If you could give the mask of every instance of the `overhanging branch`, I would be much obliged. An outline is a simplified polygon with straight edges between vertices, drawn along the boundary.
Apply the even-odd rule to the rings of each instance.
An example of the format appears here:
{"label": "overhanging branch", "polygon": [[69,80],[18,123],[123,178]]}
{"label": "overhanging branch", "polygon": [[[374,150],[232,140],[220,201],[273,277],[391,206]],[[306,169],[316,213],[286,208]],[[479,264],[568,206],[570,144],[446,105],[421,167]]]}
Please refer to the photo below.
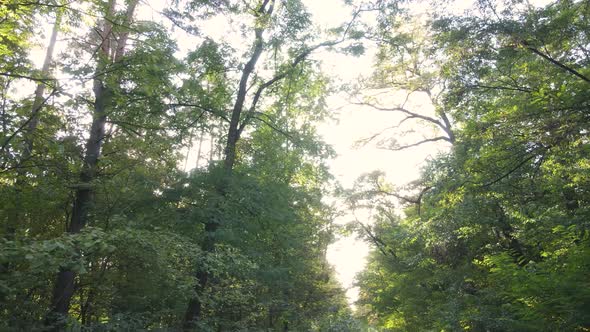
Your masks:
{"label": "overhanging branch", "polygon": [[550,56],[544,53],[533,47],[526,41],[521,41],[521,43],[525,49],[526,49],[537,55],[550,62],[556,66],[574,75],[583,80],[587,83],[590,83],[590,78],[589,78],[572,68],[554,59]]}
{"label": "overhanging branch", "polygon": [[212,114],[226,121],[227,122],[229,122],[229,119],[218,110],[207,108],[197,104],[187,103],[172,103],[164,105],[169,108],[182,107],[193,107],[205,112]]}
{"label": "overhanging branch", "polygon": [[453,143],[450,138],[449,138],[445,136],[439,136],[432,138],[424,139],[415,143],[404,145],[397,147],[380,147],[380,149],[384,149],[394,151],[399,151],[418,146],[424,144],[439,141],[446,141],[452,144]]}

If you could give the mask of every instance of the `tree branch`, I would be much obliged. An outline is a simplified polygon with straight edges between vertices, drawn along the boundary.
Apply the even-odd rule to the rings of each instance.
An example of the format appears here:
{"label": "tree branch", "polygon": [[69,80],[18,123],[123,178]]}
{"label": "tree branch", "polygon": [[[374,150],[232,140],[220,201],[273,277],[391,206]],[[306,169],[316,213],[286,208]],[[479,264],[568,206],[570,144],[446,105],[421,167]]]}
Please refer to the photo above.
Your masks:
{"label": "tree branch", "polygon": [[288,133],[279,128],[270,122],[259,117],[253,116],[250,118],[260,121],[268,126],[275,131],[283,135],[293,142],[294,142],[294,137],[292,136]]}
{"label": "tree branch", "polygon": [[48,84],[48,82],[56,81],[56,79],[50,78],[42,78],[25,75],[7,73],[3,72],[0,72],[0,76],[2,76],[16,78],[26,79],[46,84]]}
{"label": "tree branch", "polygon": [[[239,137],[253,115],[264,90],[268,88],[277,82],[287,77],[289,73],[309,56],[313,52],[318,49],[325,47],[332,47],[345,41],[350,30],[357,17],[364,10],[358,8],[353,15],[352,19],[348,23],[342,35],[342,37],[336,40],[323,42],[310,47],[306,49],[296,57],[289,65],[287,69],[277,74],[272,78],[259,86],[259,87],[255,93],[250,107],[243,122],[239,125],[238,132]],[[262,7],[264,7],[268,0],[264,2]]]}
{"label": "tree branch", "polygon": [[170,108],[181,107],[193,107],[203,111],[214,115],[228,122],[230,121],[227,117],[217,110],[210,109],[197,104],[187,103],[172,103],[165,105]]}
{"label": "tree branch", "polygon": [[467,85],[466,88],[473,89],[489,89],[500,90],[515,91],[527,93],[531,93],[533,90],[528,88],[518,87],[495,86],[492,85],[474,84],[472,85]]}
{"label": "tree branch", "polygon": [[406,114],[414,118],[418,118],[434,124],[442,129],[446,131],[445,125],[435,118],[423,115],[410,111],[403,107],[386,108],[375,105],[370,103],[364,102],[357,102],[353,105],[368,106],[376,110],[383,111],[394,112],[398,112]]}
{"label": "tree branch", "polygon": [[361,227],[371,240],[377,247],[382,254],[386,256],[388,255],[388,254],[394,258],[397,258],[397,256],[393,250],[379,237],[374,234],[369,227],[364,224],[357,219],[356,221]]}
{"label": "tree branch", "polygon": [[426,139],[420,141],[415,143],[410,144],[397,147],[388,147],[390,148],[384,147],[380,147],[380,149],[382,149],[394,151],[399,151],[410,148],[414,147],[427,143],[439,141],[446,141],[452,144],[453,143],[450,138],[449,138],[445,136],[438,136],[438,137]]}
{"label": "tree branch", "polygon": [[570,67],[565,65],[562,63],[554,59],[548,55],[531,46],[528,42],[523,40],[521,44],[524,48],[529,50],[535,54],[545,59],[553,64],[558,67],[572,74],[585,81],[585,82],[590,84],[590,78],[587,77]]}
{"label": "tree branch", "polygon": [[41,101],[36,109],[34,109],[31,116],[25,121],[8,137],[6,139],[0,148],[0,153],[3,153],[10,142],[11,140],[15,138],[17,134],[23,130],[36,116],[37,113],[39,109],[45,105],[48,100],[56,94],[57,90],[58,89],[54,89],[50,94]]}
{"label": "tree branch", "polygon": [[536,154],[531,154],[531,155],[520,162],[517,165],[501,176],[489,182],[482,184],[482,187],[488,187],[499,182],[509,176],[520,168],[526,163],[537,156]]}
{"label": "tree branch", "polygon": [[376,190],[370,191],[367,193],[381,194],[394,197],[406,203],[415,204],[417,207],[417,211],[418,215],[421,215],[421,209],[422,199],[425,193],[433,188],[430,186],[424,187],[420,192],[417,197],[414,198],[401,195],[394,192],[388,191],[382,188],[382,187],[377,180],[375,182]]}

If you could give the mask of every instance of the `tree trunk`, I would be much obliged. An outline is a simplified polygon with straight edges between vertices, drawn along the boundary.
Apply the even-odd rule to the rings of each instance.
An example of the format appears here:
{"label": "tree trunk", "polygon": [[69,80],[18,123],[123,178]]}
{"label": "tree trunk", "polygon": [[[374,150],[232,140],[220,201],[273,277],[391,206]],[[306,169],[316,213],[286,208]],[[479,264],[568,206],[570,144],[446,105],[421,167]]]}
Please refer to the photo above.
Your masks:
{"label": "tree trunk", "polygon": [[[264,48],[264,44],[262,36],[264,29],[263,27],[255,27],[255,38],[253,46],[253,53],[243,69],[238,88],[238,91],[232,112],[229,125],[223,166],[225,177],[217,186],[218,192],[224,195],[227,190],[227,186],[228,180],[232,175],[236,157],[236,148],[239,137],[240,120],[248,90],[248,81]],[[191,299],[189,302],[183,323],[183,330],[188,331],[194,329],[197,322],[202,319],[202,303],[201,299],[208,286],[209,274],[207,270],[198,266],[196,276],[198,283],[195,288],[197,296]],[[205,255],[214,251],[216,240],[216,233],[219,228],[219,223],[215,220],[210,220],[205,223],[205,236],[201,248]],[[265,0],[261,5],[257,11],[258,16],[272,15],[274,7],[275,0]]]}
{"label": "tree trunk", "polygon": [[210,133],[210,143],[209,160],[209,164],[211,164],[213,160],[214,156],[215,141],[214,132],[214,128],[210,128],[209,135]]}
{"label": "tree trunk", "polygon": [[199,143],[198,148],[196,161],[195,166],[195,170],[198,170],[199,168],[202,150],[202,146],[204,137],[204,129],[201,129],[199,137]]}
{"label": "tree trunk", "polygon": [[188,161],[193,145],[194,130],[192,129],[190,130],[189,139],[189,145],[186,153],[183,170],[185,172],[187,171],[188,163]]}
{"label": "tree trunk", "polygon": [[[67,228],[67,232],[72,234],[79,233],[86,225],[88,218],[88,213],[94,201],[93,181],[96,177],[98,162],[100,156],[102,143],[104,138],[106,119],[106,107],[109,92],[99,80],[95,78],[94,85],[95,100],[93,114],[93,119],[90,132],[90,136],[86,144],[86,152],[84,160],[83,170],[80,175],[80,183],[75,192],[75,197],[70,222]],[[56,330],[59,330],[59,321],[68,314],[71,299],[74,293],[74,286],[75,274],[71,269],[61,268],[58,274],[53,293],[51,304],[51,310],[46,321],[48,325],[55,325],[57,322]]]}
{"label": "tree trunk", "polygon": [[[115,13],[116,0],[110,0],[100,36],[102,39],[98,57],[97,74],[92,85],[95,97],[92,122],[89,137],[87,141],[83,167],[80,176],[80,183],[75,192],[75,197],[70,220],[67,231],[72,234],[78,233],[87,225],[89,212],[94,202],[94,196],[93,183],[97,178],[98,163],[101,153],[102,144],[105,137],[105,127],[107,119],[107,110],[111,102],[111,92],[101,79],[102,73],[106,67],[106,62],[110,60],[114,62],[119,61],[123,55],[129,33],[123,33],[119,36],[117,44],[111,43],[112,37],[112,24],[110,18]],[[75,283],[76,273],[70,269],[61,268],[57,276],[52,298],[50,311],[46,319],[46,325],[55,331],[63,329],[63,320],[68,314],[71,300],[75,290]],[[133,0],[128,5],[127,9],[126,24],[130,23],[138,0]]]}
{"label": "tree trunk", "polygon": [[238,92],[232,113],[229,126],[225,151],[224,168],[228,176],[231,175],[235,162],[236,154],[236,146],[239,139],[239,129],[241,113],[242,113],[248,88],[248,81],[263,50],[262,29],[256,29],[255,35],[254,50],[250,59],[246,64],[243,70],[239,85]]}
{"label": "tree trunk", "polygon": [[[24,148],[20,159],[16,167],[17,171],[15,185],[16,191],[14,199],[15,201],[13,212],[9,214],[9,219],[6,224],[6,231],[5,238],[12,241],[15,237],[18,227],[21,223],[20,192],[21,188],[25,183],[26,171],[22,167],[32,156],[34,144],[34,135],[39,122],[39,114],[45,102],[44,94],[46,85],[42,81],[36,85],[35,95],[29,118],[29,122],[24,135]],[[60,9],[56,14],[56,18],[41,70],[41,77],[48,77],[50,74],[50,67],[59,29],[61,23],[62,13]]]}
{"label": "tree trunk", "polygon": [[[31,111],[31,120],[29,123],[27,132],[25,136],[25,149],[22,160],[28,159],[32,154],[34,142],[33,135],[38,125],[39,119],[39,113],[44,103],[44,94],[46,85],[43,83],[39,83],[36,88],[35,97]],[[42,76],[45,77],[49,76],[49,71],[58,34],[61,23],[62,14],[61,10],[56,13],[56,18],[47,50],[42,68]]]}

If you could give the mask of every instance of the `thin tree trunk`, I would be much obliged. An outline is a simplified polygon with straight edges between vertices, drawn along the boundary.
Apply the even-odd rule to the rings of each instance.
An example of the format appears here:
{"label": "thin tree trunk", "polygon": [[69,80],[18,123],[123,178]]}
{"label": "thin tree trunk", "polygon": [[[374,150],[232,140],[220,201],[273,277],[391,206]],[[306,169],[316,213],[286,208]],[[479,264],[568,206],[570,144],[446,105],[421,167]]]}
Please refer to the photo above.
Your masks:
{"label": "thin tree trunk", "polygon": [[210,144],[209,159],[209,163],[210,165],[213,160],[214,156],[214,151],[215,145],[214,140],[215,142],[214,135],[214,128],[210,128],[210,133],[209,131],[210,137]]}
{"label": "thin tree trunk", "polygon": [[81,303],[80,314],[80,320],[82,325],[84,326],[88,326],[90,322],[92,313],[92,305],[94,298],[95,294],[94,289],[89,289],[86,299],[86,300]]}
{"label": "thin tree trunk", "polygon": [[[255,27],[255,38],[253,48],[253,53],[243,69],[234,106],[232,110],[231,118],[228,130],[227,140],[223,165],[225,176],[218,184],[217,189],[223,196],[227,190],[227,182],[232,175],[236,157],[236,146],[239,139],[239,135],[240,119],[248,90],[248,81],[264,48],[264,42],[262,36],[264,29],[263,27]],[[209,274],[207,270],[198,266],[196,276],[198,283],[195,288],[197,295],[189,301],[183,324],[183,330],[188,331],[194,329],[196,323],[202,319],[202,303],[201,299],[208,286]],[[219,226],[218,221],[210,219],[205,224],[205,236],[201,248],[205,255],[214,251],[216,240],[216,236]],[[257,16],[272,15],[274,7],[275,0],[265,0],[261,5],[257,11]]]}
{"label": "thin tree trunk", "polygon": [[98,269],[94,272],[98,272],[98,277],[96,280],[97,285],[95,285],[95,288],[90,288],[87,295],[86,300],[81,304],[80,312],[81,310],[80,316],[81,324],[84,326],[89,326],[92,322],[92,318],[94,309],[93,302],[96,296],[98,288],[100,284],[103,280],[108,267],[109,260],[109,256],[103,258]]}
{"label": "thin tree trunk", "polygon": [[239,127],[241,114],[243,110],[248,87],[248,81],[251,74],[252,73],[259,58],[262,53],[264,44],[262,38],[263,29],[259,28],[255,33],[254,51],[250,59],[245,65],[239,85],[238,92],[232,113],[229,125],[227,141],[225,151],[224,168],[228,175],[231,175],[235,162],[236,154],[236,146],[239,139]]}
{"label": "thin tree trunk", "polygon": [[[115,62],[120,60],[123,55],[129,33],[122,33],[119,37],[118,43],[112,43],[112,24],[109,18],[114,15],[116,0],[110,0],[108,9],[101,34],[102,39],[98,57],[97,74],[92,85],[95,97],[92,122],[89,137],[86,143],[86,150],[83,167],[80,176],[80,183],[77,187],[69,225],[66,231],[73,234],[78,233],[87,225],[89,212],[94,202],[94,196],[93,183],[96,179],[99,159],[101,155],[102,144],[105,137],[105,126],[107,118],[107,110],[111,102],[111,92],[101,79],[101,74],[105,69],[107,60],[111,59]],[[61,268],[58,274],[53,293],[50,311],[46,319],[46,325],[55,331],[61,330],[63,326],[63,320],[68,314],[71,300],[75,290],[75,272],[70,269]],[[138,0],[134,0],[129,3],[127,10],[127,25],[131,21]]]}
{"label": "thin tree trunk", "polygon": [[185,172],[187,171],[188,163],[188,161],[193,144],[193,139],[194,133],[192,129],[191,130],[189,136],[189,144],[185,158],[185,160],[183,170]]}
{"label": "thin tree trunk", "polygon": [[217,125],[217,139],[215,148],[216,156],[217,154],[216,160],[222,160],[224,151],[222,147],[223,141],[223,133],[224,127],[223,125],[224,123],[222,119],[219,119]]}
{"label": "thin tree trunk", "polygon": [[[18,161],[15,185],[14,201],[14,205],[8,213],[8,218],[6,225],[4,238],[7,240],[15,240],[19,226],[22,224],[21,195],[23,186],[26,185],[26,170],[22,167],[32,156],[34,144],[34,135],[39,122],[39,114],[46,100],[43,95],[45,91],[45,84],[41,82],[36,85],[35,96],[31,110],[29,123],[24,133],[24,148],[20,160]],[[56,11],[56,17],[42,67],[41,72],[42,77],[48,77],[50,74],[50,67],[62,17],[62,10]],[[5,273],[11,270],[11,264],[7,262],[0,265],[0,273]],[[4,301],[4,296],[1,296],[0,301]]]}
{"label": "thin tree trunk", "polygon": [[[41,82],[36,85],[35,95],[29,118],[29,122],[24,134],[24,148],[20,159],[17,166],[17,170],[15,186],[17,192],[15,194],[15,205],[12,213],[9,214],[9,219],[6,224],[7,225],[5,238],[9,240],[14,239],[18,228],[21,222],[20,193],[20,188],[26,183],[25,179],[26,173],[25,169],[21,167],[25,162],[31,158],[33,152],[34,142],[34,135],[39,122],[39,114],[45,102],[44,94],[45,88],[45,84]],[[54,24],[42,67],[41,72],[42,77],[48,77],[50,74],[50,67],[59,29],[61,23],[62,13],[60,9],[56,14],[56,19]]]}
{"label": "thin tree trunk", "polygon": [[204,131],[205,130],[201,129],[199,137],[199,142],[197,154],[197,157],[195,165],[195,169],[198,169],[201,157],[202,147],[204,135]]}
{"label": "thin tree trunk", "polygon": [[[25,149],[22,160],[27,160],[32,153],[34,144],[33,135],[37,128],[39,121],[39,114],[44,102],[44,95],[46,84],[40,83],[36,86],[35,97],[31,111],[31,120],[29,123],[27,132],[25,136]],[[49,71],[58,34],[61,23],[62,13],[60,9],[56,14],[56,18],[42,68],[42,77],[46,77],[49,75]]]}

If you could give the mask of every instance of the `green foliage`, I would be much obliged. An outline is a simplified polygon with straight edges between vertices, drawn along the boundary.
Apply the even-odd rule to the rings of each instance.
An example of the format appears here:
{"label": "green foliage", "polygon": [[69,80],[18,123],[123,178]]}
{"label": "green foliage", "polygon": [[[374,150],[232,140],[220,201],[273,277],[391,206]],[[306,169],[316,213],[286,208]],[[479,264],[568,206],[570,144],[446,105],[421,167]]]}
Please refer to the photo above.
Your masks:
{"label": "green foliage", "polygon": [[[242,118],[247,127],[238,146],[239,159],[231,178],[212,156],[208,168],[197,168],[187,174],[178,170],[180,151],[193,143],[195,131],[217,135],[224,128],[234,96],[235,68],[243,60],[227,42],[206,37],[182,60],[168,27],[148,21],[128,22],[119,2],[111,14],[108,2],[50,3],[23,4],[11,2],[0,5],[0,67],[2,90],[0,182],[0,330],[44,330],[57,274],[66,271],[74,273],[73,293],[64,323],[72,331],[180,330],[188,302],[198,294],[205,307],[198,331],[258,331],[281,330],[286,326],[296,330],[325,330],[331,321],[345,327],[354,325],[343,294],[325,257],[326,246],[333,240],[331,223],[333,211],[321,201],[331,178],[323,161],[334,153],[319,139],[314,125],[324,117],[328,81],[313,64],[303,61],[293,68],[287,64],[310,38],[310,17],[301,1],[277,1],[276,16],[253,19],[253,24],[268,24],[269,37],[265,49],[287,47],[275,71],[287,73],[285,79],[270,87],[258,106]],[[35,31],[33,19],[51,19],[55,9],[65,12],[60,39],[70,41],[52,66],[61,78],[57,81],[44,81],[47,100],[37,112],[37,125],[28,130],[31,121],[34,86],[25,82],[37,74],[26,60]],[[190,19],[204,20],[221,14],[233,18],[260,5],[259,1],[192,1],[184,8],[175,7],[166,14],[176,25],[194,32],[200,27]],[[106,122],[96,174],[87,182],[80,180],[91,124],[97,99],[93,80],[105,86]],[[91,191],[88,218],[81,232],[67,233],[74,198],[80,189]],[[105,36],[100,35],[103,14],[113,26],[107,41],[114,44],[128,38],[128,45],[121,57],[115,59],[114,54],[98,56]],[[222,225],[213,252],[204,254],[205,226],[211,219]],[[196,294],[196,270],[206,270],[212,282],[204,293]],[[263,83],[266,73],[253,79],[255,86]],[[28,138],[34,140],[33,151],[26,151]],[[225,137],[210,137],[218,145]],[[87,9],[96,13],[86,17]]]}
{"label": "green foliage", "polygon": [[[587,60],[583,46],[587,37],[587,7],[580,3],[559,2],[540,8],[516,6],[509,11],[493,10],[497,3],[484,2],[482,16],[444,17],[432,21],[434,58],[440,65],[433,78],[444,83],[440,105],[454,119],[457,139],[449,153],[430,162],[419,182],[424,188],[419,211],[405,200],[405,215],[400,218],[391,213],[392,201],[370,200],[379,213],[366,238],[378,245],[359,281],[362,294],[359,302],[371,322],[387,330],[396,331],[418,330],[525,331],[585,330],[590,325],[586,311],[590,298],[586,291],[588,270],[588,159],[587,116],[583,115],[589,82],[585,80]],[[351,197],[359,202],[367,202],[367,188]],[[391,62],[391,70],[404,70],[404,63]],[[391,60],[393,56],[384,54],[380,62]],[[369,191],[375,189],[376,183],[368,183]],[[415,40],[403,41],[411,45]]]}
{"label": "green foliage", "polygon": [[[73,294],[67,308],[66,329],[83,331],[180,330],[189,301],[198,297],[202,308],[196,331],[359,331],[377,329],[392,331],[586,331],[590,326],[590,225],[589,90],[589,7],[585,2],[559,1],[537,9],[520,1],[478,2],[478,15],[450,16],[440,12],[427,22],[412,18],[403,1],[366,1],[356,13],[375,12],[375,27],[354,22],[331,32],[347,34],[352,43],[340,50],[359,57],[370,40],[379,40],[375,71],[368,88],[395,88],[429,97],[435,109],[431,117],[405,110],[403,121],[417,119],[438,129],[451,150],[429,161],[419,181],[402,188],[386,183],[378,171],[362,177],[347,197],[353,208],[373,208],[375,223],[352,226],[376,246],[358,280],[361,292],[355,319],[324,253],[334,238],[336,211],[322,200],[334,186],[326,162],[335,152],[319,138],[315,125],[326,117],[330,80],[321,72],[319,64],[306,58],[318,36],[303,1],[178,1],[165,14],[175,27],[199,36],[193,49],[180,60],[172,29],[150,21],[128,22],[120,2],[111,13],[108,1],[27,3],[8,1],[0,5],[0,330],[44,330],[58,273],[73,272]],[[60,79],[41,78],[28,59],[43,20],[51,21],[63,14],[62,41],[71,41],[51,67]],[[96,172],[88,182],[82,178],[96,103],[106,100],[106,117]],[[210,18],[236,24],[252,48],[205,36],[203,27]],[[194,133],[200,133],[199,146],[210,142],[209,166],[179,172],[180,151],[193,149]],[[229,169],[219,161],[232,115],[237,114],[236,163]],[[87,218],[80,232],[68,232],[75,197],[88,192]],[[97,52],[104,43],[129,47],[119,56]],[[41,107],[33,109],[36,83],[45,85]],[[102,14],[113,27],[105,36],[102,32]],[[201,289],[198,284],[203,271],[209,280]],[[245,95],[236,96],[241,83]],[[379,100],[366,98],[367,105]]]}

